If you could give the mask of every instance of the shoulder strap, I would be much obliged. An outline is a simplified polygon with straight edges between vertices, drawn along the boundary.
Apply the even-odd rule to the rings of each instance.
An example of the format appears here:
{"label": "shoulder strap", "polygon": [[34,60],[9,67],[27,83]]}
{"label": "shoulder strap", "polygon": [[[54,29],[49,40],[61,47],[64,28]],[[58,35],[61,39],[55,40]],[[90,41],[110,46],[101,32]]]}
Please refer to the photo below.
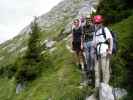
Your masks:
{"label": "shoulder strap", "polygon": [[106,38],[106,34],[104,28],[106,27],[102,27],[102,32],[104,36],[105,40]]}
{"label": "shoulder strap", "polygon": [[106,40],[106,34],[103,26],[102,28],[102,33],[97,35],[96,34],[97,31],[95,31],[95,36],[98,36],[103,35]]}

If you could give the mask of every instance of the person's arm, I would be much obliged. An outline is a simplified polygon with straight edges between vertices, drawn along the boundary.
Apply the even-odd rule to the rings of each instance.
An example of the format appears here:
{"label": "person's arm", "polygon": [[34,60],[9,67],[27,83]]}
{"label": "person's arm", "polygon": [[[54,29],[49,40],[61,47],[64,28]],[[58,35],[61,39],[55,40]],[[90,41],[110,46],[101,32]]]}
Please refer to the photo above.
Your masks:
{"label": "person's arm", "polygon": [[83,34],[81,37],[81,48],[83,51],[83,44],[84,40],[83,39]]}
{"label": "person's arm", "polygon": [[112,48],[113,44],[112,38],[109,38],[108,40],[109,46],[107,50],[108,53],[111,54],[112,54],[112,50],[113,46]]}
{"label": "person's arm", "polygon": [[71,47],[73,51],[73,27],[71,30],[71,34],[70,32],[71,36]]}
{"label": "person's arm", "polygon": [[85,48],[83,47],[84,39],[84,26],[82,26],[81,29],[82,29],[81,40],[81,49]]}
{"label": "person's arm", "polygon": [[106,36],[107,40],[109,44],[109,46],[107,50],[108,53],[111,54],[112,54],[112,50],[113,46],[112,48],[113,44],[113,39],[111,34],[108,28],[105,28]]}

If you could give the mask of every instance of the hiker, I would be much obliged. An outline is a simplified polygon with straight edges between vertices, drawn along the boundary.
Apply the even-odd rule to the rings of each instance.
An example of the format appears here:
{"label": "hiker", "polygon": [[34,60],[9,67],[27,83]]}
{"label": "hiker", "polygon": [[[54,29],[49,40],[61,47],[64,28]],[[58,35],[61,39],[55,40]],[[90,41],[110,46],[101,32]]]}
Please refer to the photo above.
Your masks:
{"label": "hiker", "polygon": [[94,53],[94,46],[93,42],[94,32],[94,26],[92,22],[92,17],[91,19],[90,15],[86,17],[85,20],[86,21],[84,25],[83,26],[83,40],[84,44],[83,42],[84,46],[84,53],[86,65],[85,68],[86,75],[86,79],[88,84],[92,84],[94,78],[93,77],[94,62],[94,56],[95,58]]}
{"label": "hiker", "polygon": [[103,16],[99,15],[97,15],[93,17],[93,21],[95,25],[95,34],[94,39],[95,37],[94,42],[95,40],[94,44],[96,52],[95,63],[95,68],[94,66],[95,72],[95,87],[99,87],[100,83],[100,82],[104,82],[104,83],[108,84],[108,83],[110,79],[110,73],[109,68],[110,70],[109,66],[110,60],[112,53],[112,49],[113,43],[112,36],[108,28],[104,26],[103,25]]}
{"label": "hiker", "polygon": [[77,62],[76,62],[79,67],[79,68],[83,70],[84,68],[84,64],[83,49],[82,34],[82,27],[80,25],[80,20],[79,19],[75,19],[73,22],[72,33],[72,48],[75,52],[76,54]]}

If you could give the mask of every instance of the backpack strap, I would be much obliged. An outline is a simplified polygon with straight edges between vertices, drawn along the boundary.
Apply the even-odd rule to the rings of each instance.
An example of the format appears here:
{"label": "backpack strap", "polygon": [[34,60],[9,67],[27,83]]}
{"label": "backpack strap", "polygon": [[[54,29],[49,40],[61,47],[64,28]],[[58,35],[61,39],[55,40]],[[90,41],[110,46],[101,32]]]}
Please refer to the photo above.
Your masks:
{"label": "backpack strap", "polygon": [[103,35],[106,41],[106,34],[103,26],[102,28],[102,33],[97,35],[96,35],[96,31],[95,34],[95,36],[97,36]]}
{"label": "backpack strap", "polygon": [[102,32],[105,39],[106,41],[106,34],[103,26],[102,28]]}
{"label": "backpack strap", "polygon": [[[100,42],[98,43],[95,50],[96,52],[97,59],[101,57],[100,52],[102,43],[103,44],[108,44],[107,40],[106,39],[106,34],[103,26],[102,29],[102,33],[97,35],[96,34],[96,30],[95,32],[95,36],[99,36],[103,35],[103,36],[105,40],[105,42]],[[98,47],[99,45],[99,48],[96,48]]]}

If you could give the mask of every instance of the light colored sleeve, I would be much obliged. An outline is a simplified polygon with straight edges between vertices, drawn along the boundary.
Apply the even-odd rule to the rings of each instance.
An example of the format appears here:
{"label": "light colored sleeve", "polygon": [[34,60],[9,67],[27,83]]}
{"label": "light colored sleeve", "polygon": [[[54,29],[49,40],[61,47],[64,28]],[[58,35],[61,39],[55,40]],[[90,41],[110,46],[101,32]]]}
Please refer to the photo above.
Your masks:
{"label": "light colored sleeve", "polygon": [[113,46],[113,38],[110,31],[107,27],[105,27],[106,39],[109,39],[110,43],[110,48],[112,52]]}
{"label": "light colored sleeve", "polygon": [[110,30],[106,27],[104,28],[106,35],[106,39],[110,39],[108,38],[112,39],[112,36]]}

